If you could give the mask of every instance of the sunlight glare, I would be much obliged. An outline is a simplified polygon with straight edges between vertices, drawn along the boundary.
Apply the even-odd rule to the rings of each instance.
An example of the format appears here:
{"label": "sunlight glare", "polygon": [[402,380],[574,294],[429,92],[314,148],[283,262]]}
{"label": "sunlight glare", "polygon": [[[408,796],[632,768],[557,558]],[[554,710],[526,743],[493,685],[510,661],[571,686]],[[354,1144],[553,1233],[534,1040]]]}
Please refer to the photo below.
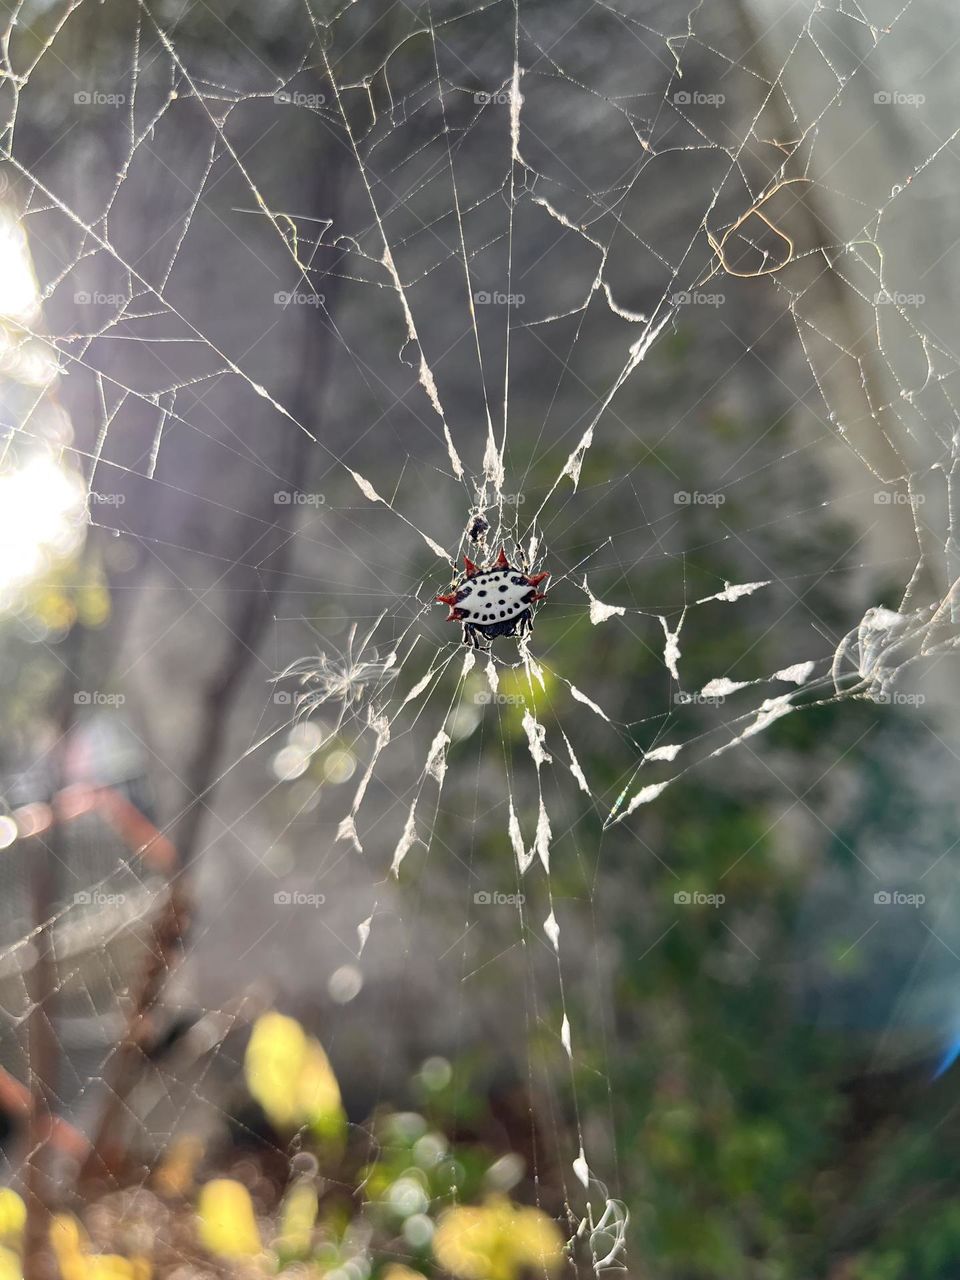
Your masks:
{"label": "sunlight glare", "polygon": [[0,602],[13,590],[22,586],[42,572],[52,560],[67,555],[79,545],[83,530],[84,496],[80,480],[71,475],[49,455],[37,455],[20,467],[0,474]]}

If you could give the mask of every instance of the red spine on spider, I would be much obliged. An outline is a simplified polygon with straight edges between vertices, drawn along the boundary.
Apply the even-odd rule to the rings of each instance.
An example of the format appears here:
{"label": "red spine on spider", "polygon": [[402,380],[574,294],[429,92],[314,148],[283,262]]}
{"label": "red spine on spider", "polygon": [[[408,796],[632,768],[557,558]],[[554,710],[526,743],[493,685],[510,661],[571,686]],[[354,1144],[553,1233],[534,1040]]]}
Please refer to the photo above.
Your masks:
{"label": "red spine on spider", "polygon": [[547,597],[537,589],[550,575],[548,571],[530,575],[510,563],[502,546],[495,561],[481,568],[464,555],[464,572],[454,584],[450,592],[436,597],[437,602],[448,605],[450,609],[447,620],[461,623],[463,644],[489,652],[495,637],[521,637],[531,634],[533,628],[534,606]]}

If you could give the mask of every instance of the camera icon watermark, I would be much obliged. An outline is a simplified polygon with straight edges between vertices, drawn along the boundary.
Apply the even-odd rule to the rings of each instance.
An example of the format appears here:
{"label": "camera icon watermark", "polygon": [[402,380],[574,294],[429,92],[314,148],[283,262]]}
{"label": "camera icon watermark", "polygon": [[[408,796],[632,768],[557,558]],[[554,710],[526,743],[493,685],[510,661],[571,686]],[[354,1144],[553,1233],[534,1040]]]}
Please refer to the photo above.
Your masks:
{"label": "camera icon watermark", "polygon": [[525,705],[525,698],[519,694],[505,694],[498,691],[494,692],[488,689],[478,691],[473,698],[475,705],[485,705],[516,706]]}
{"label": "camera icon watermark", "polygon": [[78,690],[74,694],[73,703],[78,706],[99,706],[118,707],[124,704],[126,700],[125,695],[121,693],[110,693],[99,691]]}
{"label": "camera icon watermark", "polygon": [[884,690],[872,696],[872,702],[884,705],[910,706],[917,707],[924,705],[927,699],[925,694],[914,692],[906,692],[894,690],[890,691]]}
{"label": "camera icon watermark", "polygon": [[721,893],[707,893],[697,890],[681,890],[674,893],[673,900],[676,905],[710,906],[716,908],[726,903],[726,896]]}
{"label": "camera icon watermark", "polygon": [[524,293],[478,290],[473,295],[473,301],[475,305],[494,305],[516,307],[524,305],[526,299]]}
{"label": "camera icon watermark", "polygon": [[273,700],[274,704],[284,706],[290,706],[293,702],[293,696],[291,692],[287,690],[275,690],[273,694]]}
{"label": "camera icon watermark", "polygon": [[285,307],[294,306],[308,306],[317,308],[325,306],[325,295],[311,292],[289,291],[277,291],[274,295],[274,304]]}
{"label": "camera icon watermark", "polygon": [[670,297],[671,304],[675,306],[703,306],[718,307],[724,305],[726,301],[725,293],[717,292],[707,292],[695,290],[685,291],[674,292]]}
{"label": "camera icon watermark", "polygon": [[925,494],[911,494],[896,490],[879,490],[874,493],[873,500],[875,505],[887,505],[916,507],[924,504],[926,500]]}
{"label": "camera icon watermark", "polygon": [[701,105],[710,106],[722,106],[726,100],[726,95],[719,93],[706,93],[698,91],[677,90],[672,96],[672,102],[678,106],[697,106]]}
{"label": "camera icon watermark", "polygon": [[319,507],[325,505],[325,495],[321,493],[311,493],[294,490],[282,490],[274,492],[273,499],[275,505],[292,506],[308,506]]}
{"label": "camera icon watermark", "polygon": [[926,96],[921,93],[910,93],[894,90],[882,90],[874,93],[873,98],[874,103],[878,105],[889,105],[919,107],[926,102]]}
{"label": "camera icon watermark", "polygon": [[273,893],[273,901],[276,906],[309,906],[313,908],[317,908],[325,904],[326,898],[325,894],[311,893],[297,890],[291,891],[280,890]]}
{"label": "camera icon watermark", "polygon": [[326,95],[322,93],[309,93],[297,91],[279,90],[273,96],[274,103],[280,105],[291,105],[303,107],[310,109],[317,109],[326,104]]}
{"label": "camera icon watermark", "polygon": [[508,894],[497,891],[481,891],[474,892],[473,901],[476,905],[514,906],[523,905],[527,899],[523,893]]}
{"label": "camera icon watermark", "polygon": [[896,890],[879,890],[874,893],[873,900],[876,905],[903,905],[917,907],[926,904],[926,896],[922,893],[907,893]]}
{"label": "camera icon watermark", "polygon": [[701,692],[688,692],[680,690],[674,693],[673,700],[675,705],[689,705],[722,706],[725,701],[725,695],[719,694],[705,694]]}
{"label": "camera icon watermark", "polygon": [[506,90],[502,90],[495,93],[490,93],[481,91],[474,93],[473,100],[476,105],[509,105],[511,102],[511,93]]}
{"label": "camera icon watermark", "polygon": [[725,494],[718,492],[688,491],[676,491],[673,496],[674,505],[713,506],[718,507],[724,505],[727,499]]}
{"label": "camera icon watermark", "polygon": [[119,292],[111,292],[78,290],[74,293],[73,298],[75,305],[95,305],[121,307],[127,304],[130,300],[127,294]]}
{"label": "camera icon watermark", "polygon": [[126,895],[122,893],[107,893],[99,889],[88,891],[79,891],[73,895],[74,905],[109,906],[122,906],[126,901]]}
{"label": "camera icon watermark", "polygon": [[886,305],[891,305],[904,308],[923,306],[926,302],[926,295],[919,292],[911,292],[882,290],[874,295],[873,302],[875,306]]}
{"label": "camera icon watermark", "polygon": [[118,107],[126,104],[126,95],[122,93],[107,93],[96,90],[74,92],[73,99],[75,105],[86,106],[107,106]]}

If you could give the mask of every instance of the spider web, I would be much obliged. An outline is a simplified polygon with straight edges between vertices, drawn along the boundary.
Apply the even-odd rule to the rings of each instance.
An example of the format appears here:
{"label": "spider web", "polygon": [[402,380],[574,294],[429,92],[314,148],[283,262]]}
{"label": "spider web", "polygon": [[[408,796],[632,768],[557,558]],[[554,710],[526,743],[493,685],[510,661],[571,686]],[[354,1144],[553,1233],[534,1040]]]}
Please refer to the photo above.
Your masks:
{"label": "spider web", "polygon": [[[39,360],[44,372],[7,400],[3,439],[7,463],[50,448],[84,478],[89,523],[136,547],[139,571],[164,585],[109,678],[137,687],[148,718],[160,670],[200,698],[211,671],[184,616],[198,606],[229,632],[238,629],[230,591],[269,610],[271,642],[253,655],[256,687],[204,793],[177,797],[178,763],[161,726],[144,738],[171,803],[163,832],[207,801],[217,828],[198,867],[200,904],[243,866],[242,948],[208,911],[195,946],[221,957],[212,975],[172,978],[174,1005],[195,985],[210,1039],[191,1067],[152,1067],[150,1115],[129,1111],[159,1146],[176,1135],[233,1059],[226,1039],[257,1003],[231,971],[265,972],[283,989],[311,931],[334,938],[316,957],[322,985],[418,975],[420,1008],[399,1008],[381,1029],[387,1048],[403,1045],[408,1015],[425,1056],[494,1038],[500,1018],[526,1045],[530,1094],[543,1091],[549,1148],[531,1154],[558,1178],[573,1237],[589,1237],[596,1270],[622,1263],[614,1091],[605,1124],[582,1115],[583,1071],[603,1082],[615,1017],[603,866],[609,858],[672,861],[645,821],[669,788],[701,777],[717,786],[733,757],[757,762],[762,734],[800,709],[861,697],[887,703],[955,644],[957,422],[951,384],[958,366],[908,227],[924,201],[944,200],[939,175],[957,139],[920,126],[916,87],[888,82],[894,49],[918,40],[913,5],[816,5],[780,23],[761,6],[678,15],[667,6],[471,4],[324,7],[307,1],[219,15],[205,6],[16,3],[3,32],[6,196],[29,240],[44,309],[8,330],[8,362]],[[128,939],[132,922],[90,914],[88,945],[68,944],[69,929],[125,876],[140,915],[167,892],[116,850],[44,923],[62,943],[53,990],[109,1024],[130,967],[104,939]],[[465,555],[486,563],[503,545],[512,562],[552,574],[531,638],[468,651],[434,604]],[[24,974],[36,928],[19,913],[0,950],[11,1033],[35,1012]],[[65,1090],[64,1105],[89,1118],[108,1095],[113,1044]],[[290,936],[248,962],[246,927]],[[297,895],[326,896],[334,914],[295,910]]]}

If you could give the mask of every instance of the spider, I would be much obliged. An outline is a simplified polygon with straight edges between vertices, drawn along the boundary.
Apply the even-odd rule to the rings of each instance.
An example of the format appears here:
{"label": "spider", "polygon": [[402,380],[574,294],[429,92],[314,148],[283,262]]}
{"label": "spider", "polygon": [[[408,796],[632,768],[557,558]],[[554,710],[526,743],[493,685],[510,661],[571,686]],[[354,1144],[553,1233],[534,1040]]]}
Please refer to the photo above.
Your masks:
{"label": "spider", "polygon": [[502,546],[497,559],[486,567],[480,567],[464,556],[465,573],[454,583],[450,593],[436,596],[436,601],[451,606],[447,621],[462,622],[462,643],[485,652],[491,650],[493,639],[500,636],[523,637],[531,633],[533,628],[533,605],[546,597],[536,589],[550,574],[546,572],[529,575],[511,565]]}

